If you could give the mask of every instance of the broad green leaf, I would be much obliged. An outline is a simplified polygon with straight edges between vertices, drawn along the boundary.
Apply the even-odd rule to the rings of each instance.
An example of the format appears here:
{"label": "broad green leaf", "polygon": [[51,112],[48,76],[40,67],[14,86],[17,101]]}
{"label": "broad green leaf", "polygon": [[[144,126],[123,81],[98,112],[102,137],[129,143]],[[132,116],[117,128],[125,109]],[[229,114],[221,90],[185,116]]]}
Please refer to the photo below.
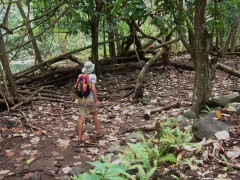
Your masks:
{"label": "broad green leaf", "polygon": [[73,180],[102,180],[102,177],[99,175],[93,174],[89,174],[85,173],[77,177],[74,177]]}
{"label": "broad green leaf", "polygon": [[106,174],[117,175],[120,173],[125,172],[127,168],[125,166],[121,165],[114,165],[108,169],[106,173]]}
{"label": "broad green leaf", "polygon": [[91,162],[90,164],[96,167],[96,170],[100,172],[98,173],[101,173],[103,175],[104,174],[106,169],[104,165],[104,164],[99,161],[95,161],[97,162]]}

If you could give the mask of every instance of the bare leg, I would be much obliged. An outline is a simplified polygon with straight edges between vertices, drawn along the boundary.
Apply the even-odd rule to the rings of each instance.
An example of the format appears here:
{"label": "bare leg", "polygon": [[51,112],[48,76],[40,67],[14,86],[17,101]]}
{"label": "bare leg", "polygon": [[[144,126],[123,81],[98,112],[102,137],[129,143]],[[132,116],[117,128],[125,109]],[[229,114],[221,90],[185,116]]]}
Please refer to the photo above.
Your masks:
{"label": "bare leg", "polygon": [[97,112],[96,111],[91,113],[93,117],[94,123],[96,129],[96,133],[99,134],[101,131],[100,126],[100,122],[97,115]]}
{"label": "bare leg", "polygon": [[82,139],[83,131],[83,124],[85,120],[85,116],[84,115],[80,115],[78,125],[78,138],[81,142]]}

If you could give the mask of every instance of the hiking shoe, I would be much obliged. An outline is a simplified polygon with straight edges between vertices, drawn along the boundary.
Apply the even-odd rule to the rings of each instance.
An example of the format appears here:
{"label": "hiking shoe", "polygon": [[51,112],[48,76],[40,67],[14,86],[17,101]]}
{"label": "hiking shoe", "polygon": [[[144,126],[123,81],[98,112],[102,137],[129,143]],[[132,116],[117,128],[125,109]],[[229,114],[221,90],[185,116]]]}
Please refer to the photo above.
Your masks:
{"label": "hiking shoe", "polygon": [[74,146],[83,145],[84,143],[84,141],[82,140],[77,140],[74,142]]}
{"label": "hiking shoe", "polygon": [[95,138],[102,138],[104,136],[103,132],[99,132],[101,133],[96,133]]}

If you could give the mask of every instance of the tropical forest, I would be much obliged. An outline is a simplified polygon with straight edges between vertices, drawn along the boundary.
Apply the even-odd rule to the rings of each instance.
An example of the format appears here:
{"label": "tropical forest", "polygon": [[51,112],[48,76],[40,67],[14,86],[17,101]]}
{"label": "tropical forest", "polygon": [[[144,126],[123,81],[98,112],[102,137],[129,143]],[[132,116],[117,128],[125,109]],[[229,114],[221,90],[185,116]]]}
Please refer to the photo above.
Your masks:
{"label": "tropical forest", "polygon": [[240,0],[0,0],[0,180],[207,180],[240,180]]}

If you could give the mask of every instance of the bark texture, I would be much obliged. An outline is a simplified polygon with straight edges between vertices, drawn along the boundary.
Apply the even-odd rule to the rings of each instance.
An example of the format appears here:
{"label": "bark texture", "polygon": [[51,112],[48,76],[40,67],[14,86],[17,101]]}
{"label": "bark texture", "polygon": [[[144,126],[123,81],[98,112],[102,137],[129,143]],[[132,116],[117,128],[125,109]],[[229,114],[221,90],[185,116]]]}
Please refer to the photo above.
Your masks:
{"label": "bark texture", "polygon": [[203,1],[196,1],[196,7],[194,29],[195,35],[193,40],[193,44],[192,57],[194,61],[195,75],[194,83],[193,98],[192,108],[195,113],[199,114],[205,103],[211,95],[212,89],[212,66],[210,61],[208,57],[209,55],[210,48],[209,47],[209,36],[206,28],[205,27],[205,12],[206,0],[201,0]]}

